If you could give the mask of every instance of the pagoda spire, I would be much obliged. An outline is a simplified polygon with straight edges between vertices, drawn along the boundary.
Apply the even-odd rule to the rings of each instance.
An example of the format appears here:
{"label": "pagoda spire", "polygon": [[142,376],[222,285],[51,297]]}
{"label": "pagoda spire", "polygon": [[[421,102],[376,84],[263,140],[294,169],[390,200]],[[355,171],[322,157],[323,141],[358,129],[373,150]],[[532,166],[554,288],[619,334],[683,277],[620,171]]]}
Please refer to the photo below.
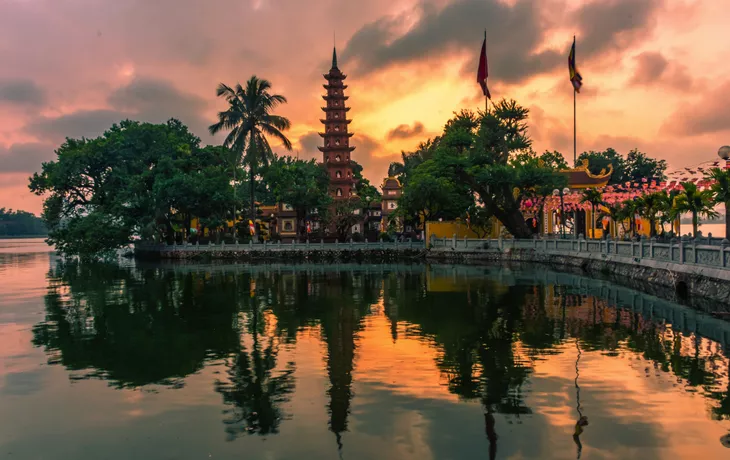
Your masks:
{"label": "pagoda spire", "polygon": [[332,69],[336,69],[338,68],[337,63],[336,47],[333,47],[332,67]]}

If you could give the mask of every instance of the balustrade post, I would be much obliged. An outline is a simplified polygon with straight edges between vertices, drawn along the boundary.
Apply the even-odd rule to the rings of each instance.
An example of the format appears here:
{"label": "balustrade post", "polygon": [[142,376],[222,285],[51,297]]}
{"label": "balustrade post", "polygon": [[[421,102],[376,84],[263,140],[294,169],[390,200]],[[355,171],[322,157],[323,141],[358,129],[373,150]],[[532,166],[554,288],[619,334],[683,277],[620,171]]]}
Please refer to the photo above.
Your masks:
{"label": "balustrade post", "polygon": [[456,249],[457,243],[457,236],[455,232],[452,236],[452,249]]}
{"label": "balustrade post", "polygon": [[685,262],[684,242],[684,240],[680,240],[678,243],[679,251],[680,264],[684,264]]}
{"label": "balustrade post", "polygon": [[727,263],[725,257],[725,251],[728,245],[730,245],[730,241],[727,240],[729,239],[723,239],[720,246],[720,257],[721,267],[725,268],[727,267]]}

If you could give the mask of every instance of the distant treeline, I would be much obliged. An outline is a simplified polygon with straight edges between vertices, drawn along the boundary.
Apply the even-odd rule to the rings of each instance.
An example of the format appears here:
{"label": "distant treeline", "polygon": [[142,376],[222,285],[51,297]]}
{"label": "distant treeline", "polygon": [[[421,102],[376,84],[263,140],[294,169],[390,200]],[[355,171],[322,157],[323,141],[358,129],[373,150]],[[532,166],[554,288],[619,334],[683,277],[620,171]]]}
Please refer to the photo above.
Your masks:
{"label": "distant treeline", "polygon": [[37,236],[46,235],[47,231],[46,227],[41,219],[33,214],[25,211],[15,211],[11,209],[0,208],[0,237],[15,236]]}

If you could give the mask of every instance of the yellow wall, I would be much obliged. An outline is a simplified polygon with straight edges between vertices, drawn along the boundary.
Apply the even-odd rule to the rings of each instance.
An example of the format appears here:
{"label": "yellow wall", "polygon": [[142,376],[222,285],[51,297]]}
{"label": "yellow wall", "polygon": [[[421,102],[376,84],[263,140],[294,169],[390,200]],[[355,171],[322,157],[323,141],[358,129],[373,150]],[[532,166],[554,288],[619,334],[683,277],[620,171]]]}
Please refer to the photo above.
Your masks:
{"label": "yellow wall", "polygon": [[[458,238],[471,238],[476,239],[480,237],[475,232],[468,228],[466,222],[456,220],[458,221],[443,221],[445,222],[432,221],[426,222],[426,230],[425,232],[426,242],[430,242],[431,234],[438,238],[452,238],[455,233]],[[491,234],[484,236],[487,238],[496,238],[498,234],[498,225],[493,225]]]}

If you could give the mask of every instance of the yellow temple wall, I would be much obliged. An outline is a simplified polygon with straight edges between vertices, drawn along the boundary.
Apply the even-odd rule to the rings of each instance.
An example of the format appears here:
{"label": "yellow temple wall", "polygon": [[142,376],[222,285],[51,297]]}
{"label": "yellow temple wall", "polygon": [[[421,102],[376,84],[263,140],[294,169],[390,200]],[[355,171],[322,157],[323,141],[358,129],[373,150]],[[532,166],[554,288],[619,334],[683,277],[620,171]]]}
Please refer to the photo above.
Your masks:
{"label": "yellow temple wall", "polygon": [[[430,241],[432,235],[438,238],[452,238],[455,233],[457,238],[465,238],[476,239],[480,238],[478,234],[468,227],[465,221],[455,220],[457,221],[432,221],[426,222],[426,228],[425,232],[426,242]],[[492,225],[491,233],[485,236],[485,238],[497,238],[499,234],[499,224]]]}

